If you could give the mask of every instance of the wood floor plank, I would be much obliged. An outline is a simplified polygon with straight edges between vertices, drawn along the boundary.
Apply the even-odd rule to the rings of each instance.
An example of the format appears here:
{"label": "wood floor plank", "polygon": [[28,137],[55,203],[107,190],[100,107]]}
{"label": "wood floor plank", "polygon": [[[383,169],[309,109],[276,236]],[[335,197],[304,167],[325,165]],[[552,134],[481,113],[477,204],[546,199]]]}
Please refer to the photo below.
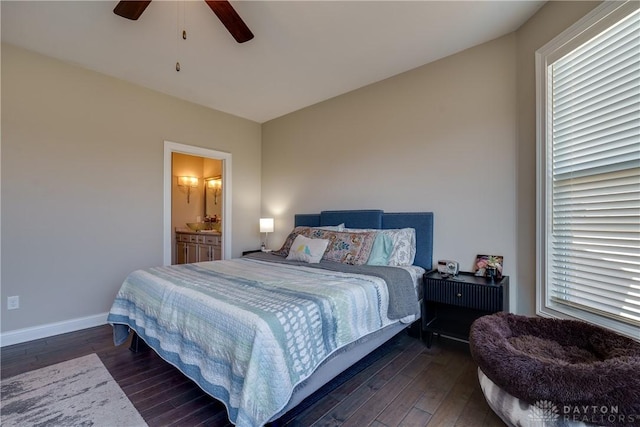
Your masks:
{"label": "wood floor plank", "polygon": [[395,424],[386,424],[389,425],[396,425],[400,427],[422,427],[426,426],[429,422],[432,416],[430,413],[421,410],[415,407],[412,407],[403,419],[399,423]]}
{"label": "wood floor plank", "polygon": [[346,427],[357,427],[367,425],[374,421],[377,417],[402,391],[410,383],[411,378],[403,374],[398,374],[389,380],[384,387],[380,389],[376,392],[353,413],[342,425]]}
{"label": "wood floor plank", "polygon": [[[421,352],[415,357],[409,360],[402,370],[395,375],[382,389],[377,392],[354,413],[344,424],[354,426],[367,425],[376,420],[381,421],[380,416],[384,411],[395,406],[393,403],[398,401],[401,395],[410,400],[412,407],[419,393],[412,397],[404,393],[415,380],[426,368],[430,363],[432,357],[426,353],[422,352],[422,347],[420,345],[417,349]],[[397,421],[390,421],[390,425],[397,425]],[[400,419],[404,418],[404,413]]]}
{"label": "wood floor plank", "polygon": [[467,403],[462,410],[459,418],[457,419],[454,427],[475,427],[482,423],[490,409],[484,400],[484,396],[478,385],[473,391]]}
{"label": "wood floor plank", "polygon": [[505,424],[499,416],[488,407],[488,410],[482,425],[486,427],[503,427],[506,425]]}
{"label": "wood floor plank", "polygon": [[175,406],[171,401],[173,396],[180,396],[184,393],[193,391],[193,385],[186,377],[174,379],[168,383],[156,388],[155,384],[152,389],[147,390],[128,396],[132,403],[143,410],[151,408],[159,401],[167,401],[170,405]]}
{"label": "wood floor plank", "polygon": [[355,375],[348,381],[329,393],[330,396],[336,400],[342,400],[353,393],[357,389],[367,382],[372,377],[383,367],[388,363],[388,360],[379,360],[375,363],[364,369]]}
{"label": "wood floor plank", "polygon": [[[428,383],[430,369],[440,369],[438,365],[431,365],[432,355],[423,354],[416,361],[415,366],[419,366],[421,370],[413,379],[406,388],[402,391],[387,408],[379,414],[376,420],[386,425],[399,425],[408,415],[414,408],[417,401],[424,393],[425,388]],[[429,413],[416,408],[420,412],[428,415],[425,420],[431,417]]]}
{"label": "wood floor plank", "polygon": [[167,395],[172,390],[182,385],[191,382],[188,378],[178,373],[173,373],[160,381],[142,388],[133,386],[129,387],[127,390],[123,389],[127,394],[130,400],[135,404],[139,402],[141,403],[147,400],[153,399],[157,396],[162,395]]}
{"label": "wood floor plank", "polygon": [[316,425],[333,425],[337,422],[341,424],[345,422],[351,415],[380,389],[384,387],[398,372],[406,366],[422,351],[423,344],[416,340],[408,341],[404,351],[390,361],[384,366],[372,377],[348,395],[344,397],[340,403],[328,413],[319,420]]}
{"label": "wood floor plank", "polygon": [[[201,409],[209,405],[213,406],[213,403],[210,397],[203,395],[171,410],[159,416],[149,420],[149,422],[155,425],[163,425],[161,426],[169,425],[173,423],[180,425],[188,424],[187,419],[194,416]],[[196,419],[194,422],[199,423],[200,419]],[[203,415],[200,411],[201,417]]]}
{"label": "wood floor plank", "polygon": [[168,390],[166,394],[158,396],[154,399],[150,399],[142,404],[134,404],[145,420],[156,418],[165,413],[173,410],[180,405],[200,397],[204,394],[201,391],[188,384],[182,384],[181,386],[177,387],[172,390]]}
{"label": "wood floor plank", "polygon": [[[127,376],[121,375],[117,380],[121,388],[125,389],[125,388],[134,386],[139,387],[145,387],[148,385],[174,374],[172,370],[168,370],[166,366],[156,366],[154,367],[150,367],[147,371]],[[136,389],[133,387],[132,391]]]}
{"label": "wood floor plank", "polygon": [[434,356],[426,352],[422,351],[404,368],[403,373],[411,378],[415,378],[423,373],[427,366],[431,364],[434,359]]}
{"label": "wood floor plank", "polygon": [[384,380],[388,380],[394,376],[402,369],[409,364],[422,352],[423,344],[416,340],[411,340],[403,352],[382,369],[380,371],[376,376]]}
{"label": "wood floor plank", "polygon": [[[216,405],[217,402],[212,401],[203,404],[188,416],[180,419],[173,419],[169,416],[164,425],[171,427],[180,427],[186,425],[198,425],[200,424],[210,426],[224,426],[229,424],[226,416],[226,412],[221,411]],[[152,423],[156,424],[156,420],[152,420]],[[210,415],[215,412],[215,415]]]}
{"label": "wood floor plank", "polygon": [[428,380],[425,384],[425,391],[422,397],[416,403],[417,408],[429,413],[434,414],[437,410],[441,402],[450,391],[458,378],[461,375],[466,364],[470,363],[470,360],[466,360],[458,355],[451,355],[448,359],[448,364],[443,367],[434,362],[429,368],[430,372]]}
{"label": "wood floor plank", "polygon": [[462,373],[457,379],[453,386],[442,401],[428,423],[427,426],[454,426],[461,415],[464,408],[474,390],[473,375],[475,368],[472,363],[467,363]]}
{"label": "wood floor plank", "polygon": [[319,400],[314,404],[297,415],[294,419],[287,421],[286,426],[289,427],[306,427],[312,425],[317,420],[332,410],[340,401],[334,398],[329,394]]}
{"label": "wood floor plank", "polygon": [[369,365],[364,369],[354,376],[348,381],[330,393],[332,397],[338,400],[341,400],[350,395],[355,390],[361,386],[373,376],[398,357],[399,357],[402,351],[393,351]]}
{"label": "wood floor plank", "polygon": [[387,383],[387,380],[376,376],[370,379],[346,397],[328,413],[326,414],[315,423],[314,426],[321,426],[342,425],[358,408]]}

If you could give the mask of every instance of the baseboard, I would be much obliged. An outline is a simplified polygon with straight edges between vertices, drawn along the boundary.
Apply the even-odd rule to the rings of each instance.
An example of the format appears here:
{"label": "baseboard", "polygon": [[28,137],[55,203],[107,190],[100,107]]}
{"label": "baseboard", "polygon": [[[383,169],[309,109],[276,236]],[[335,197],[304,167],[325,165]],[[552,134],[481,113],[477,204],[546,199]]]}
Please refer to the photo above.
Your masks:
{"label": "baseboard", "polygon": [[61,334],[106,324],[107,312],[100,314],[53,323],[39,326],[10,331],[0,334],[0,347],[3,347]]}

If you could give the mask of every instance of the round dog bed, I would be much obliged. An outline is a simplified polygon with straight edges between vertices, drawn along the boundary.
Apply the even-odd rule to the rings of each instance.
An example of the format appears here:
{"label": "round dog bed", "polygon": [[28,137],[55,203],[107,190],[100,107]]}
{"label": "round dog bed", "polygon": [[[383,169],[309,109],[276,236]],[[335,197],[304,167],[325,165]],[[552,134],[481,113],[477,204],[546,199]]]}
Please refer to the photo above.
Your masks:
{"label": "round dog bed", "polygon": [[470,333],[470,347],[472,355],[482,373],[508,394],[538,408],[552,405],[560,420],[579,421],[589,424],[618,426],[631,425],[640,425],[640,343],[605,329],[580,321],[525,317],[506,313],[499,313],[479,318],[473,323]]}

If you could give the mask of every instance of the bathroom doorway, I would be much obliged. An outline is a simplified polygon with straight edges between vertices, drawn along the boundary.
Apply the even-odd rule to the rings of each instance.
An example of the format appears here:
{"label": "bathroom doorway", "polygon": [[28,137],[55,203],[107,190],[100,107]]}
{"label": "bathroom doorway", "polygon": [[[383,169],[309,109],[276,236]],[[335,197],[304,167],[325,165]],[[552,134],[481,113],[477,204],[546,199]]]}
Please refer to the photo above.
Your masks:
{"label": "bathroom doorway", "polygon": [[[231,154],[214,150],[165,141],[164,146],[164,176],[163,265],[172,265],[176,222],[196,222],[204,220],[205,212],[205,205],[204,192],[205,178],[218,178],[221,186],[216,193],[212,193],[209,197],[215,197],[216,207],[219,211],[210,213],[222,221],[220,223],[222,259],[230,258],[231,250]],[[181,176],[199,178],[198,183],[193,182],[193,187],[179,186],[176,174],[186,174]],[[175,213],[171,198],[177,199],[179,205],[186,204],[180,210],[178,214],[181,218],[172,218]],[[173,161],[174,156],[180,159],[179,167],[174,174]]]}

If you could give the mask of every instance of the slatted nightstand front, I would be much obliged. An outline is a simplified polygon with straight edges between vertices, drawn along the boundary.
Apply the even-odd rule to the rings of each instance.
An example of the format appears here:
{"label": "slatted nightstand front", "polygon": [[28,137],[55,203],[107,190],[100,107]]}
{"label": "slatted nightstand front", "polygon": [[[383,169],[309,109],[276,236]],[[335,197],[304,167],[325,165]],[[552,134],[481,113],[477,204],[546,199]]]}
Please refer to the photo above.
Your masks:
{"label": "slatted nightstand front", "polygon": [[456,277],[444,277],[436,271],[430,271],[423,276],[424,296],[424,306],[423,327],[427,337],[427,346],[431,345],[433,334],[443,335],[468,341],[470,327],[474,320],[482,316],[500,311],[508,311],[508,290],[509,278],[506,276],[495,282],[483,277],[477,277],[470,273],[462,272]]}

